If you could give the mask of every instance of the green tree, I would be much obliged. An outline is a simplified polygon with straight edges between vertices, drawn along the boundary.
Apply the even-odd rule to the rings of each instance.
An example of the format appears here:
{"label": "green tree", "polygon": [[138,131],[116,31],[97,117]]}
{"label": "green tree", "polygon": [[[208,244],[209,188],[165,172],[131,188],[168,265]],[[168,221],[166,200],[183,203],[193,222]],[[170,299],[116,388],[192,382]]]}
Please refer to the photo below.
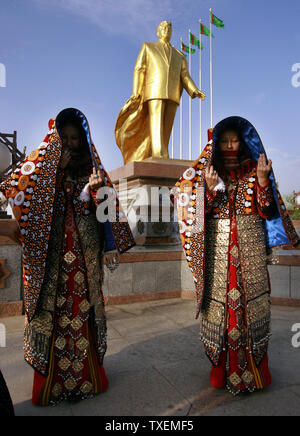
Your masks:
{"label": "green tree", "polygon": [[293,220],[300,220],[300,209],[296,209],[293,214],[292,217]]}

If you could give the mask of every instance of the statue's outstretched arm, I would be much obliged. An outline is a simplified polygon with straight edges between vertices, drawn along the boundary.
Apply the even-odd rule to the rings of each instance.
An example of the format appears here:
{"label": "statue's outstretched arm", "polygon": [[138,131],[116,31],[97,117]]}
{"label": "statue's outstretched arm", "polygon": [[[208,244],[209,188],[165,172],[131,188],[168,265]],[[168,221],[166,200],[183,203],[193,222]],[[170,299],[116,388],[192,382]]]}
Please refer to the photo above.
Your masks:
{"label": "statue's outstretched arm", "polygon": [[146,46],[147,45],[143,44],[137,59],[134,70],[133,79],[133,94],[132,92],[133,97],[136,97],[141,96],[145,78],[146,68]]}
{"label": "statue's outstretched arm", "polygon": [[202,99],[206,98],[205,97],[205,94],[200,90],[197,87],[189,73],[187,60],[184,57],[181,72],[181,80],[184,88],[187,92],[192,98],[198,97]]}

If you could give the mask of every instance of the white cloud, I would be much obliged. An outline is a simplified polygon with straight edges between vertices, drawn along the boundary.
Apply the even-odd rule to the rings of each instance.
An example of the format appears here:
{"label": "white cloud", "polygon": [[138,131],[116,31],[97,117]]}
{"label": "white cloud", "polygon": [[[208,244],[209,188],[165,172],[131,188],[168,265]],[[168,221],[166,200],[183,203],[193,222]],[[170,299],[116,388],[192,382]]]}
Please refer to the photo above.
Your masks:
{"label": "white cloud", "polygon": [[282,159],[290,159],[294,160],[295,157],[292,154],[281,150],[273,147],[271,147],[266,150],[268,154],[273,160],[277,158],[281,160]]}
{"label": "white cloud", "polygon": [[[68,12],[86,19],[99,27],[107,33],[126,36],[142,41],[147,39],[152,40],[156,37],[156,29],[159,23],[163,20],[169,20],[178,24],[185,23],[183,27],[186,27],[186,23],[197,22],[200,17],[199,13],[208,18],[209,10],[211,6],[211,0],[192,1],[190,0],[50,0],[31,0],[41,7],[49,9],[62,9]],[[214,6],[221,5],[223,7],[227,0],[214,0]]]}
{"label": "white cloud", "polygon": [[[144,38],[148,36],[153,38],[153,34],[155,35],[156,28],[160,21],[167,19],[171,16],[180,15],[184,9],[183,5],[185,1],[179,2],[172,0],[91,0],[51,0],[51,8],[61,8],[71,13],[85,18],[98,26],[105,31],[112,34],[129,35],[137,37],[142,34]],[[49,6],[49,0],[33,0],[40,6],[45,7]]]}

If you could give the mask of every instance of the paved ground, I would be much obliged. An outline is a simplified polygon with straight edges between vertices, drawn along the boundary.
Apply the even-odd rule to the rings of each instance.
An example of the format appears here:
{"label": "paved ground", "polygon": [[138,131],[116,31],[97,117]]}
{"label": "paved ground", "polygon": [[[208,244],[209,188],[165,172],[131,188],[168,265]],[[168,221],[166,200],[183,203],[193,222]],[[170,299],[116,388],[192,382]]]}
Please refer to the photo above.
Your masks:
{"label": "paved ground", "polygon": [[194,320],[195,302],[187,300],[172,299],[118,306],[108,306],[108,350],[105,360],[105,368],[110,381],[110,387],[107,392],[92,399],[73,405],[65,403],[55,407],[39,408],[31,404],[31,395],[33,371],[23,360],[22,342],[23,338],[23,317],[4,318],[0,320],[7,328],[7,348],[0,348],[0,365],[13,399],[16,415],[38,416],[84,415],[105,416],[160,416],[237,415],[300,416],[300,348],[292,347],[292,325],[300,322],[300,308],[272,306],[272,336],[269,355],[271,372],[273,377],[273,384],[264,391],[234,397],[224,389],[217,390],[209,386],[210,365],[198,338],[199,322]]}

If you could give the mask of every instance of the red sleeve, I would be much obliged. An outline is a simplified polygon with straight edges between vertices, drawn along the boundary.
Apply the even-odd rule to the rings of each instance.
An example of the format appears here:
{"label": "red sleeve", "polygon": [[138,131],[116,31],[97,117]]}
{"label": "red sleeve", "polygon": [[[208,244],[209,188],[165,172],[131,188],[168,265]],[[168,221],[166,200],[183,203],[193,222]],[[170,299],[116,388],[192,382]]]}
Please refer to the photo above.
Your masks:
{"label": "red sleeve", "polygon": [[97,200],[96,196],[97,192],[93,190],[90,189],[90,193],[95,203],[97,203],[98,200]]}
{"label": "red sleeve", "polygon": [[270,218],[274,212],[274,208],[275,204],[272,186],[272,185],[269,179],[267,186],[261,187],[259,184],[257,180],[256,183],[256,191],[257,205],[258,211],[261,217],[265,219]]}
{"label": "red sleeve", "polygon": [[97,200],[96,194],[97,196],[97,191],[91,190],[90,188],[91,202],[93,206],[92,207],[96,210],[97,208],[101,202],[98,198]]}

